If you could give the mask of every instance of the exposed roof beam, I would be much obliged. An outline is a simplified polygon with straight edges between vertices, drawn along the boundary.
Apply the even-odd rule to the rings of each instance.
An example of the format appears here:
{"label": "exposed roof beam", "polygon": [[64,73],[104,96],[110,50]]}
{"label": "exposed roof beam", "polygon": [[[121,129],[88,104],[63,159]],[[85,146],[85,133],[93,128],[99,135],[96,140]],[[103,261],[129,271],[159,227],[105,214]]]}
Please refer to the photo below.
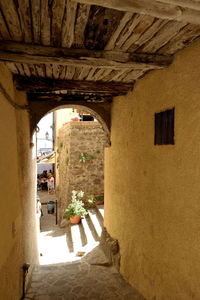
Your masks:
{"label": "exposed roof beam", "polygon": [[[190,1],[179,0],[181,1],[175,0],[163,0],[159,1],[153,0],[149,1],[149,0],[109,0],[79,0],[80,3],[82,3],[101,6],[113,9],[124,11],[136,13],[150,15],[159,18],[164,19],[175,20],[189,23],[194,24],[200,24],[200,11],[196,10],[198,2],[193,0],[190,2],[196,3],[192,8],[190,4],[190,8],[185,7],[183,3],[181,6],[181,2],[188,2]],[[180,2],[180,4],[176,6],[176,2]]]}
{"label": "exposed roof beam", "polygon": [[171,4],[183,7],[184,8],[190,8],[196,10],[200,10],[200,1],[198,0],[159,0],[160,2],[168,4]]}
{"label": "exposed roof beam", "polygon": [[97,103],[104,102],[112,102],[112,98],[111,96],[99,95],[89,95],[71,94],[67,94],[43,93],[28,93],[28,101],[38,101],[42,102],[43,101],[45,102],[50,101],[66,103],[71,102],[78,103],[82,101],[83,102],[93,102]]}
{"label": "exposed roof beam", "polygon": [[85,93],[83,94],[105,95],[112,96],[117,95],[121,95],[125,94],[133,88],[133,84],[127,83],[101,82],[87,81],[63,80],[57,80],[48,78],[26,77],[16,75],[14,78],[15,85],[18,90],[23,90],[30,93],[38,93],[42,92],[45,93],[49,93],[52,91],[65,91],[65,93],[72,94]]}
{"label": "exposed roof beam", "polygon": [[23,63],[52,64],[78,66],[101,67],[110,69],[133,68],[140,69],[157,68],[161,68],[168,65],[172,62],[172,56],[168,56],[153,54],[146,54],[126,53],[118,51],[106,51],[104,50],[100,51],[83,49],[79,49],[57,48],[44,46],[25,44],[21,43],[0,41],[0,61],[14,62]]}

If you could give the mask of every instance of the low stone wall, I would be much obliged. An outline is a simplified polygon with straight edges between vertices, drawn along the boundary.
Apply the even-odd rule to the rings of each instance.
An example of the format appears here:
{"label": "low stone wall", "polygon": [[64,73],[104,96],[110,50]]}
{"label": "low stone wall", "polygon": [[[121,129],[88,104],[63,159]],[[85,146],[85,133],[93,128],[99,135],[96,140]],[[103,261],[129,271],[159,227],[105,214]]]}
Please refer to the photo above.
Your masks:
{"label": "low stone wall", "polygon": [[85,192],[84,200],[88,199],[88,197],[92,195],[97,196],[102,196],[104,193],[104,148],[107,142],[106,135],[101,126],[98,122],[70,122],[63,125],[63,127],[59,130],[59,134],[57,140],[57,165],[59,177],[59,184],[57,187],[57,196],[59,203],[59,219],[61,220],[63,215],[63,211],[71,201],[71,194],[72,190],[80,191],[81,190]]}

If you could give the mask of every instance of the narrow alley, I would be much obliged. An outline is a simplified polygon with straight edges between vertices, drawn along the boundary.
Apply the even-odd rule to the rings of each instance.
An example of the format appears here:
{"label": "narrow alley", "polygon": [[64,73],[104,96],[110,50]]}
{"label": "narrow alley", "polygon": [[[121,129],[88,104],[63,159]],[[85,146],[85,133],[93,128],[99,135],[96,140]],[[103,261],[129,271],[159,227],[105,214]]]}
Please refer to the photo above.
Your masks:
{"label": "narrow alley", "polygon": [[45,190],[38,193],[42,204],[43,216],[41,220],[40,247],[40,266],[37,266],[33,272],[31,283],[26,295],[25,300],[31,299],[38,300],[93,300],[97,299],[108,300],[116,299],[133,300],[145,300],[142,296],[122,278],[116,269],[110,265],[108,260],[99,246],[99,242],[103,226],[103,221],[104,209],[102,204],[93,209],[90,209],[88,217],[82,219],[81,223],[77,225],[73,225],[67,224],[66,227],[62,228],[55,224],[56,219],[55,214],[47,214],[47,202],[55,196],[49,196]]}
{"label": "narrow alley", "polygon": [[[130,300],[200,300],[199,280],[200,276],[200,116],[200,0],[108,0],[0,0],[0,192],[0,300]],[[38,189],[49,189],[52,201],[57,201],[58,226],[55,213],[47,214],[47,191],[39,191],[44,217],[40,215],[40,204],[37,200],[36,185]],[[82,222],[74,226],[63,220],[66,215],[69,219],[75,217]],[[103,199],[104,206],[95,206],[98,199]],[[46,117],[48,126],[40,125]],[[87,216],[86,208],[94,205]]]}

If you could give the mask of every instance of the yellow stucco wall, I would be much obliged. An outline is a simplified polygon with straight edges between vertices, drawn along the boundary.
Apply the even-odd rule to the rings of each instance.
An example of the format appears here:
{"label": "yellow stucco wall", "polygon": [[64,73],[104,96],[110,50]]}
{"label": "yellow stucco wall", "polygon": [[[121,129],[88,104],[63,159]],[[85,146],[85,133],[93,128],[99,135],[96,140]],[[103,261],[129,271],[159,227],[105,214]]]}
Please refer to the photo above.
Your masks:
{"label": "yellow stucco wall", "polygon": [[[35,179],[32,172],[33,160],[31,160],[31,154],[29,130],[29,117],[27,111],[16,110],[9,104],[4,95],[0,91],[0,172],[1,176],[0,185],[0,274],[0,299],[9,300],[19,300],[22,294],[22,265],[26,262],[32,265],[37,262],[36,224],[35,211],[34,191],[33,187],[35,182]],[[0,82],[3,87],[16,103],[22,104],[26,102],[24,93],[16,93],[13,86],[12,76],[4,64],[0,63]]]}
{"label": "yellow stucco wall", "polygon": [[[129,282],[133,285],[149,300],[177,300],[200,299],[199,279],[200,275],[200,54],[200,43],[198,42],[177,54],[172,65],[166,69],[152,72],[136,83],[133,91],[126,96],[114,98],[112,109],[111,147],[106,149],[105,186],[105,225],[110,235],[119,240],[121,255],[121,272]],[[175,107],[175,145],[159,146],[154,146],[154,113]]]}

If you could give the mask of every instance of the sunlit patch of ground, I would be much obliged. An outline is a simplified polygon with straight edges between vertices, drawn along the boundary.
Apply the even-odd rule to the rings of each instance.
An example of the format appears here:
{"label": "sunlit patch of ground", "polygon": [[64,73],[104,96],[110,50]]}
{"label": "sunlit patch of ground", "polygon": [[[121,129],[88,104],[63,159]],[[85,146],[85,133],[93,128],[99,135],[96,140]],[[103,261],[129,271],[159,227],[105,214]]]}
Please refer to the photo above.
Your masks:
{"label": "sunlit patch of ground", "polygon": [[104,211],[103,206],[99,206],[98,209],[90,209],[88,217],[82,218],[81,223],[77,225],[73,225],[69,224],[64,228],[60,228],[56,223],[56,219],[55,214],[53,215],[47,213],[47,207],[46,203],[51,200],[55,200],[55,196],[48,195],[46,191],[38,192],[42,203],[43,217],[41,217],[41,229],[39,241],[40,261],[41,265],[49,264],[53,264],[78,261],[85,255],[93,249],[99,244],[99,239],[101,235],[103,224],[103,215]]}

